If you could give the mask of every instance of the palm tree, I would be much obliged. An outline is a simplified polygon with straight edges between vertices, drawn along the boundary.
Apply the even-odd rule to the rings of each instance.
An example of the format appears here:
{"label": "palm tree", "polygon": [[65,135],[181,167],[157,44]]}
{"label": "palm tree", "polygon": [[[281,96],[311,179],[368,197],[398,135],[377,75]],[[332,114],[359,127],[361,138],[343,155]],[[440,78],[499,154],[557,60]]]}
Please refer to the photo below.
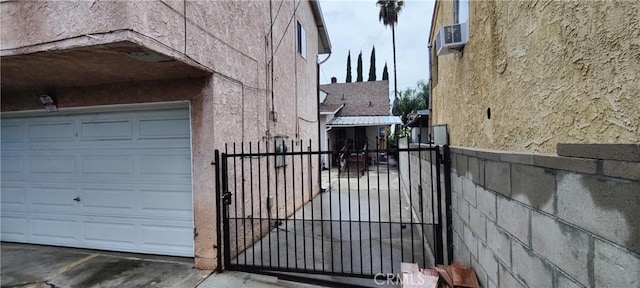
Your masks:
{"label": "palm tree", "polygon": [[377,0],[377,6],[379,6],[379,21],[383,22],[384,26],[390,26],[392,31],[393,56],[394,68],[394,103],[397,103],[398,95],[397,79],[396,64],[396,59],[395,26],[398,21],[398,14],[401,12],[404,2],[403,0]]}

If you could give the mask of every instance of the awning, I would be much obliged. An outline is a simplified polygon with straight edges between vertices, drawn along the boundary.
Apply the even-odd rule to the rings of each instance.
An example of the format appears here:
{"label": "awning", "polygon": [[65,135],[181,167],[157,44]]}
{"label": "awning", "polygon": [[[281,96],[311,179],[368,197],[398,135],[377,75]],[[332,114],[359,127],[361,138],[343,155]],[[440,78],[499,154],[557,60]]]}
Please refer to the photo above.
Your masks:
{"label": "awning", "polygon": [[402,124],[400,117],[396,116],[392,116],[346,116],[336,117],[330,120],[327,124],[328,127],[345,127],[368,126],[382,126],[398,124]]}

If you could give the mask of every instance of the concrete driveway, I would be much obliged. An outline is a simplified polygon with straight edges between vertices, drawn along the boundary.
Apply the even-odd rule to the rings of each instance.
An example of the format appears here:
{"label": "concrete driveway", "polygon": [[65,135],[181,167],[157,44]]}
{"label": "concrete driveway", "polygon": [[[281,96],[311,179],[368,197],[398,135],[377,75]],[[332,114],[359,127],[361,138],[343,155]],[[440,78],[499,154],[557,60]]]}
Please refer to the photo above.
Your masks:
{"label": "concrete driveway", "polygon": [[100,251],[58,247],[9,243],[2,242],[0,246],[1,250],[1,287],[39,288],[66,287],[196,287],[212,272],[193,268],[193,259],[189,258],[171,257]]}

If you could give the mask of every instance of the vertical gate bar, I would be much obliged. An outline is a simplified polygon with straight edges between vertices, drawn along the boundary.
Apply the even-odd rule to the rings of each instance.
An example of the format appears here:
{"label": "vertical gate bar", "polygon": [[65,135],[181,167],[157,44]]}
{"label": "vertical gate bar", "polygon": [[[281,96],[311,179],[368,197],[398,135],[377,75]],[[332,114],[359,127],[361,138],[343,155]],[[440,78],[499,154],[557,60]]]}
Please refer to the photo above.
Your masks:
{"label": "vertical gate bar", "polygon": [[[309,170],[308,172],[310,188],[309,186],[309,196],[310,194],[309,202],[311,206],[311,224],[312,256],[313,270],[316,270],[315,253],[315,228],[314,230],[315,224],[315,220],[313,200],[313,191],[314,193],[313,184],[312,162],[311,149],[312,144],[310,139],[309,141],[309,145],[307,149],[309,153],[308,155],[307,166]],[[302,152],[302,144],[300,148]]]}
{"label": "vertical gate bar", "polygon": [[[264,266],[264,243],[263,238],[264,240],[263,233],[264,233],[263,228],[263,217],[262,208],[263,204],[262,195],[262,173],[261,169],[262,163],[262,158],[258,155],[258,180],[259,210],[259,228],[260,230],[259,237],[261,237],[260,244],[260,266]],[[260,145],[260,141],[257,141],[257,152],[260,156],[261,152]]]}
{"label": "vertical gate bar", "polygon": [[369,234],[369,245],[370,251],[369,255],[370,261],[370,274],[373,275],[373,257],[372,240],[373,242],[372,235],[372,230],[371,226],[372,222],[371,211],[372,210],[371,203],[371,193],[369,166],[368,160],[369,156],[368,139],[367,140],[367,145],[365,150],[365,154],[367,158],[367,168],[366,172],[367,176],[367,184],[368,206],[368,220],[369,228],[368,226]]}
{"label": "vertical gate bar", "polygon": [[[418,153],[419,175],[419,195],[420,199],[419,203],[420,207],[419,206],[420,215],[419,219],[420,223],[421,233],[422,250],[424,250],[425,245],[424,241],[425,237],[424,236],[425,232],[424,219],[424,210],[423,181],[422,158],[421,154],[424,148],[420,142],[418,145]],[[427,253],[422,253],[423,263],[423,267],[427,267],[426,257]],[[422,140],[422,135],[418,137]],[[425,250],[420,252],[426,252]]]}
{"label": "vertical gate bar", "polygon": [[214,152],[215,174],[216,200],[216,217],[215,221],[216,225],[217,247],[216,246],[217,258],[217,266],[216,271],[219,273],[223,271],[222,261],[223,257],[222,248],[223,250],[222,235],[222,228],[224,217],[222,212],[221,199],[222,195],[221,186],[221,181],[220,177],[222,169],[221,170],[220,155],[220,151],[216,149]]}
{"label": "vertical gate bar", "polygon": [[[250,222],[251,220],[251,236],[252,234],[251,245],[253,246],[256,240],[255,237],[255,223],[254,225],[255,220],[254,207],[255,202],[253,190],[254,182],[253,176],[254,172],[253,165],[253,157],[254,156],[249,156],[250,172],[250,195],[251,199],[250,202],[251,216]],[[254,267],[256,263],[255,253],[255,249],[251,249],[253,250],[252,257],[252,264]],[[252,142],[248,142],[249,146],[249,154],[251,155],[253,151],[252,150]]]}
{"label": "vertical gate bar", "polygon": [[380,141],[379,136],[376,136],[376,164],[377,180],[378,202],[378,224],[379,232],[380,264],[380,268],[379,273],[383,273],[383,261],[382,230],[382,219],[381,204],[382,200],[380,194]]}
{"label": "vertical gate bar", "polygon": [[[320,236],[321,244],[321,252],[322,270],[324,273],[325,269],[325,258],[324,231],[324,225],[325,221],[324,216],[323,210],[324,212],[323,204],[324,206],[324,199],[326,197],[322,194],[324,194],[322,190],[322,173],[318,174],[319,180],[318,178],[319,187],[318,185],[320,195],[319,199],[320,203],[320,226],[321,238]],[[318,163],[319,167],[318,168],[319,171],[322,172],[321,161],[320,161],[322,153],[321,151],[318,151],[318,155],[320,155],[320,157],[318,157],[319,162]]]}
{"label": "vertical gate bar", "polygon": [[[286,267],[289,268],[289,251],[288,247],[289,241],[288,218],[289,214],[288,213],[288,201],[287,196],[288,192],[287,185],[287,168],[286,159],[287,155],[285,150],[282,156],[282,161],[283,165],[281,169],[282,169],[283,173],[284,199],[284,219],[283,219],[285,227],[285,243],[287,244],[285,250],[285,254],[286,258],[285,263]],[[291,143],[293,144],[293,139]],[[293,150],[293,145],[291,147]],[[284,139],[283,142],[284,145]]]}
{"label": "vertical gate bar", "polygon": [[436,170],[438,175],[437,186],[437,210],[438,220],[436,234],[437,235],[436,239],[438,240],[437,245],[433,245],[436,247],[436,264],[442,264],[443,253],[442,236],[442,223],[441,219],[442,215],[441,206],[441,193],[442,189],[440,180],[442,175],[441,174],[440,164],[442,163],[442,160],[439,147],[438,146],[436,157],[436,164],[437,162]]}
{"label": "vertical gate bar", "polygon": [[[413,209],[413,199],[412,195],[413,195],[412,185],[411,162],[411,151],[409,150],[405,152],[407,156],[408,175],[409,195],[409,212],[411,231],[411,262],[415,264],[414,236],[414,232]],[[408,142],[407,144],[407,148],[410,148]]]}
{"label": "vertical gate bar", "polygon": [[405,259],[404,256],[404,239],[403,235],[404,225],[402,218],[402,202],[403,202],[401,182],[402,176],[401,168],[402,166],[400,159],[401,159],[400,154],[401,156],[400,147],[400,139],[398,139],[397,153],[398,153],[397,159],[398,163],[397,162],[398,184],[398,194],[399,200],[398,198],[399,211],[400,233],[400,256],[401,256],[400,260],[402,263]]}
{"label": "vertical gate bar", "polygon": [[[294,234],[293,232],[294,242],[294,250],[295,268],[298,269],[297,252],[297,232],[296,225],[297,227],[296,221],[297,223],[296,210],[296,200],[297,198],[295,196],[297,191],[295,183],[296,183],[295,178],[295,158],[292,154],[291,165],[291,172],[292,180],[294,209],[293,220],[293,226]],[[294,150],[294,140],[291,140],[291,141],[292,152],[296,152]],[[304,205],[303,201],[300,202]]]}
{"label": "vertical gate bar", "polygon": [[[281,267],[280,258],[280,237],[279,232],[280,219],[278,203],[278,171],[277,167],[278,166],[274,167],[274,172],[275,180],[274,178],[275,186],[274,192],[275,194],[275,204],[274,204],[276,212],[274,227],[276,232],[276,238],[277,264],[278,267]],[[277,165],[277,159],[278,155],[274,155],[274,166]],[[274,152],[277,152],[277,144],[274,139]]]}
{"label": "vertical gate bar", "polygon": [[353,264],[354,260],[353,253],[353,244],[352,229],[353,225],[352,221],[351,198],[350,172],[351,168],[349,167],[350,161],[351,152],[349,148],[348,148],[346,152],[347,152],[346,165],[347,169],[347,191],[348,203],[349,209],[348,207],[349,225],[349,238],[350,262],[351,268],[350,273],[354,273],[354,269]]}
{"label": "vertical gate bar", "polygon": [[[329,197],[329,217],[330,231],[329,229],[330,236],[330,240],[331,262],[331,267],[330,272],[336,272],[334,264],[335,263],[334,258],[333,234],[333,220],[332,205],[333,207],[332,194],[333,191],[331,175],[332,169],[332,164],[333,154],[331,153],[327,156],[328,160],[328,179],[329,185],[328,189]],[[328,149],[331,149],[330,141],[328,139],[327,144]]]}
{"label": "vertical gate bar", "polygon": [[[239,244],[238,237],[239,239],[238,230],[238,209],[237,204],[238,206],[237,195],[237,173],[236,156],[233,156],[234,178],[233,177],[234,193],[233,192],[234,200],[234,224],[235,228],[236,256],[236,264],[240,264],[238,254],[240,249]],[[234,141],[233,146],[233,155],[237,154],[236,151],[236,144]]]}
{"label": "vertical gate bar", "polygon": [[[267,202],[267,219],[268,221],[267,226],[268,244],[268,248],[267,250],[269,258],[269,267],[273,266],[272,258],[271,231],[271,211],[274,203],[271,197],[271,179],[270,181],[271,176],[270,156],[266,156],[266,166]],[[269,147],[268,142],[265,146],[265,153],[269,153]]]}
{"label": "vertical gate bar", "polygon": [[[386,163],[387,173],[387,182],[388,200],[389,205],[388,203],[389,235],[390,239],[391,237],[393,228],[392,224],[391,211],[392,207],[391,206],[392,201],[391,200],[391,192],[392,194],[390,179],[390,155],[391,150],[388,143],[387,144],[386,151],[387,151],[386,155],[387,159]],[[395,272],[394,271],[393,260],[393,246],[392,241],[389,241],[390,255],[391,273]]]}
{"label": "vertical gate bar", "polygon": [[340,240],[340,258],[341,272],[344,273],[344,259],[343,242],[342,223],[342,208],[341,185],[342,181],[340,177],[342,166],[340,162],[340,156],[339,152],[336,151],[337,158],[338,162],[338,174],[337,178],[338,182],[338,212],[340,228],[339,234]]}
{"label": "vertical gate bar", "polygon": [[[223,231],[225,241],[224,246],[224,262],[225,268],[229,268],[231,264],[230,251],[230,231],[229,216],[230,218],[229,206],[227,203],[223,203],[223,207],[224,209],[223,214],[224,214],[223,218],[224,220],[223,227],[224,233]],[[228,153],[228,147],[225,143],[225,152],[222,156],[222,166],[224,171],[222,181],[223,181],[222,186],[224,190],[226,195],[228,195],[228,161],[227,157]]]}
{"label": "vertical gate bar", "polygon": [[361,215],[362,217],[360,194],[360,178],[362,175],[361,171],[362,167],[361,168],[359,151],[356,151],[358,156],[356,164],[357,172],[357,192],[358,198],[357,202],[358,208],[358,238],[360,253],[358,258],[360,259],[360,273],[363,274],[363,252],[362,248],[363,244],[362,233],[362,222]]}
{"label": "vertical gate bar", "polygon": [[449,145],[443,145],[443,151],[444,159],[443,157],[444,167],[445,190],[446,216],[446,223],[447,241],[446,245],[447,249],[447,262],[442,264],[448,264],[452,261],[453,257],[453,246],[452,239],[453,241],[452,220],[452,206],[451,181],[451,165],[450,150]]}
{"label": "vertical gate bar", "polygon": [[[435,150],[430,150],[429,155],[430,160],[431,178],[431,225],[433,245],[431,249],[435,258],[436,253],[435,248],[436,250],[436,230],[435,217],[436,213],[435,206],[435,189],[434,176],[437,182],[437,171],[434,175],[434,162],[433,156],[437,153],[437,146],[433,146]],[[436,261],[434,258],[434,265]]]}
{"label": "vertical gate bar", "polygon": [[[300,153],[300,168],[301,184],[302,212],[302,220],[303,252],[303,265],[304,269],[307,269],[306,260],[307,260],[306,249],[307,251],[306,240],[307,237],[306,232],[306,220],[305,209],[306,203],[304,200],[304,194],[305,196],[304,189],[305,185],[304,184],[304,158],[302,153]],[[300,147],[300,151],[302,151],[303,142],[300,138],[299,143]]]}
{"label": "vertical gate bar", "polygon": [[242,198],[241,196],[242,202],[242,224],[243,238],[244,264],[247,265],[247,250],[246,252],[247,246],[246,239],[248,235],[246,222],[247,218],[246,212],[245,187],[245,168],[244,145],[244,140],[241,145],[241,154],[244,155],[240,158],[241,172],[241,184]]}

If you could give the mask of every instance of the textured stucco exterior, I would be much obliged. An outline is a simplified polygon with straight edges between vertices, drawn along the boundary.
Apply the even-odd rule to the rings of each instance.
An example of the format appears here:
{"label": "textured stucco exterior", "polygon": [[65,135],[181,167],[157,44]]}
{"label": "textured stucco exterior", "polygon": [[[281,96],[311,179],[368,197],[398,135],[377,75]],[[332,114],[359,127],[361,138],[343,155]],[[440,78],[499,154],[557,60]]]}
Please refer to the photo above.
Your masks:
{"label": "textured stucco exterior", "polygon": [[[59,108],[173,101],[189,101],[191,114],[194,226],[196,230],[194,255],[196,267],[203,269],[214,269],[217,261],[215,184],[214,149],[224,150],[225,142],[260,141],[267,147],[273,147],[273,137],[277,135],[288,136],[290,140],[318,143],[316,58],[319,48],[316,18],[310,2],[283,1],[273,24],[273,44],[270,36],[269,1],[171,1],[13,1],[0,3],[1,22],[2,61],[15,61],[16,57],[26,65],[37,67],[40,61],[56,58],[54,53],[63,53],[79,48],[83,53],[66,53],[67,60],[58,63],[82,63],[81,59],[106,53],[111,58],[119,51],[103,47],[93,50],[95,44],[105,45],[111,40],[126,43],[134,43],[137,47],[170,57],[186,73],[148,73],[148,77],[121,79],[115,76],[125,69],[144,69],[145,65],[161,65],[141,63],[134,67],[123,64],[112,67],[98,60],[75,67],[65,67],[59,71],[77,71],[52,82],[52,86],[14,89],[5,90],[3,86],[13,84],[3,78],[2,111],[43,110],[36,95],[43,91],[54,94]],[[306,59],[296,52],[296,19],[305,27],[307,44]],[[97,67],[104,76],[92,83],[84,77]],[[271,121],[270,111],[277,113],[277,121]],[[318,160],[313,160],[312,169],[318,168]],[[285,203],[278,203],[278,210],[283,208]],[[275,54],[271,62],[271,46]],[[148,71],[159,68],[149,66]]]}
{"label": "textured stucco exterior", "polygon": [[[553,153],[557,143],[640,143],[640,14],[640,1],[469,1],[469,41],[461,54],[442,55],[432,60],[433,116],[434,124],[448,124],[452,145],[514,151]],[[453,1],[437,1],[431,36],[433,40],[439,27],[453,24]],[[491,108],[491,120],[487,116],[487,108]]]}

